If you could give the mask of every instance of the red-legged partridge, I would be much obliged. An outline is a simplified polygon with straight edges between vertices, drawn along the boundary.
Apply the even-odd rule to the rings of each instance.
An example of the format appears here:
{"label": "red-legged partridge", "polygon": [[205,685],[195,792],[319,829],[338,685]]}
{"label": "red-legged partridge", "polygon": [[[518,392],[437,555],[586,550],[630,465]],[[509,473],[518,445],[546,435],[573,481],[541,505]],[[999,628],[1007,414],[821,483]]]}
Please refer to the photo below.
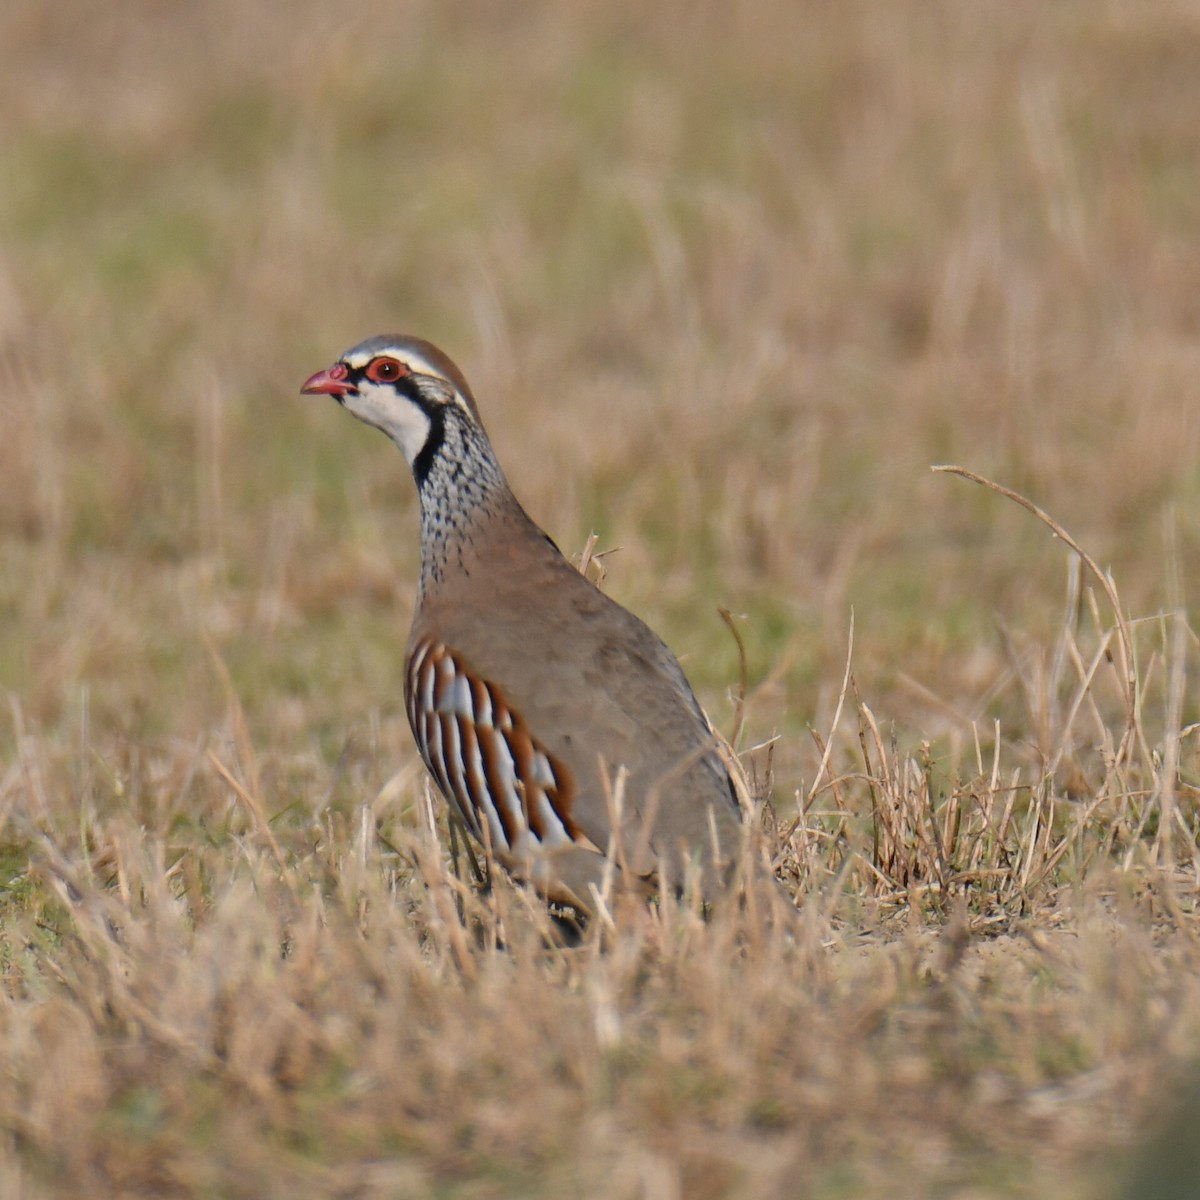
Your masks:
{"label": "red-legged partridge", "polygon": [[[305,382],[302,392],[328,395],[399,445],[410,465],[419,492],[421,561],[418,600],[406,654],[405,693],[408,718],[425,765],[467,828],[501,863],[552,899],[591,911],[611,855],[619,886],[645,887],[660,880],[678,891],[694,862],[705,898],[711,901],[726,881],[740,844],[740,812],[731,776],[716,749],[711,729],[673,652],[639,619],[608,597],[571,566],[517,502],[493,451],[465,377],[445,354],[417,337],[385,336],[366,340]],[[619,829],[612,828],[619,799]]]}

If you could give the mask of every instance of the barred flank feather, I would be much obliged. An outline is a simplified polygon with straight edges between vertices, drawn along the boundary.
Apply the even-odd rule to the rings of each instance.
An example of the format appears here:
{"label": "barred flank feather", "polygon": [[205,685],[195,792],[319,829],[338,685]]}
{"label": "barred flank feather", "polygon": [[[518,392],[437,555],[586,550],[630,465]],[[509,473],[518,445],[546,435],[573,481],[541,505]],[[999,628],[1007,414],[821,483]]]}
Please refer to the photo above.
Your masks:
{"label": "barred flank feather", "polygon": [[454,804],[470,831],[482,840],[482,823],[487,824],[493,849],[501,859],[524,860],[534,848],[529,839],[545,850],[574,843],[589,844],[571,818],[573,788],[569,771],[539,744],[520,715],[512,711],[498,687],[471,674],[468,665],[443,644],[427,638],[413,650],[406,675],[407,715],[422,757],[447,799]]}

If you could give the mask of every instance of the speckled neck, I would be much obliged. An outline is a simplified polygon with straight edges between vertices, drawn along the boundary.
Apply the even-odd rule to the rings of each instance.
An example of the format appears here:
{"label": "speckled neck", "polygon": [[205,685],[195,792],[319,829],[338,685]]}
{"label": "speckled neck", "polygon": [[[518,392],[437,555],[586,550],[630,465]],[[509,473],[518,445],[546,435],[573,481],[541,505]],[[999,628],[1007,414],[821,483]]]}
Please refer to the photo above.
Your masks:
{"label": "speckled neck", "polygon": [[514,497],[483,428],[470,423],[454,409],[443,409],[419,462],[413,464],[420,500],[421,560],[419,598],[442,583],[449,572],[470,573],[469,561],[479,554],[481,537],[496,521],[512,517],[527,520]]}

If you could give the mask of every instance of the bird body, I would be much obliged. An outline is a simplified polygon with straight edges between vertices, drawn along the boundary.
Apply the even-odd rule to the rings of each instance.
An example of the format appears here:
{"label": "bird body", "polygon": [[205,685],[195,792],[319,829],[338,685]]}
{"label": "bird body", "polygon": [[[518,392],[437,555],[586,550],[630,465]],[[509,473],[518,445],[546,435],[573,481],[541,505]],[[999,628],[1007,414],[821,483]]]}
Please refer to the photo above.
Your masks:
{"label": "bird body", "polygon": [[452,361],[430,344],[410,337],[383,337],[364,342],[305,383],[304,392],[327,394],[400,445],[412,468],[420,498],[421,564],[417,605],[406,653],[405,696],[407,713],[420,753],[440,789],[470,831],[496,859],[550,897],[589,912],[608,868],[622,885],[642,889],[661,879],[677,891],[694,868],[706,899],[716,897],[740,846],[740,811],[730,774],[716,747],[715,736],[675,656],[657,635],[573,568],[518,503],[490,446],[467,382]]}

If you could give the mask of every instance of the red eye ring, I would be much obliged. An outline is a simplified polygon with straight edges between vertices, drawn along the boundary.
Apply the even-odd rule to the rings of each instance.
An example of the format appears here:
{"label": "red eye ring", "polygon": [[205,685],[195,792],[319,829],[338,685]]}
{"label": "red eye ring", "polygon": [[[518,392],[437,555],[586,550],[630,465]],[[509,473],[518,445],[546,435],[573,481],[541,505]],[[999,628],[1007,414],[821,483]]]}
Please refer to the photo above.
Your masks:
{"label": "red eye ring", "polygon": [[374,383],[389,383],[394,382],[410,372],[397,359],[387,356],[381,356],[372,360],[365,369],[365,376]]}

